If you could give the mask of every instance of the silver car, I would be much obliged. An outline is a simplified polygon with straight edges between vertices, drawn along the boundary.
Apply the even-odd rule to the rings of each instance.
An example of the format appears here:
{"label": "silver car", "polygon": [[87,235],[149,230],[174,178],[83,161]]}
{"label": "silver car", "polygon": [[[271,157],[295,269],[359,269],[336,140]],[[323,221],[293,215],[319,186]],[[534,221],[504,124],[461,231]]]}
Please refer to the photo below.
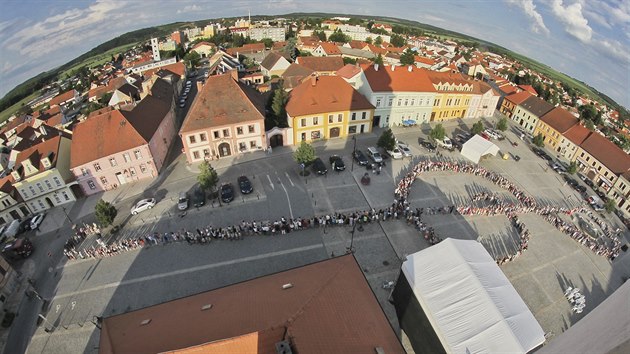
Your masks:
{"label": "silver car", "polygon": [[400,150],[404,157],[411,157],[412,155],[412,153],[408,146],[404,143],[403,142],[399,142],[398,145],[399,150]]}
{"label": "silver car", "polygon": [[143,199],[138,202],[133,206],[131,210],[131,214],[134,215],[138,214],[140,212],[153,208],[156,204],[156,202],[154,198],[149,198],[147,199]]}

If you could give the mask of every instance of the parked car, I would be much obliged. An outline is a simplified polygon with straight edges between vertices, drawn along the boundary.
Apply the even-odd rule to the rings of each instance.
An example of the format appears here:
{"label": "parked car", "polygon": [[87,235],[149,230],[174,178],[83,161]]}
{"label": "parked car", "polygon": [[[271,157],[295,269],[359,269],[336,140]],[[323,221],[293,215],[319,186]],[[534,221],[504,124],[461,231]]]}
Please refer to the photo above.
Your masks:
{"label": "parked car", "polygon": [[452,151],[453,150],[453,146],[451,140],[447,137],[446,136],[442,139],[437,139],[435,140],[438,146]]}
{"label": "parked car", "polygon": [[333,170],[340,171],[346,170],[345,169],[345,164],[340,156],[336,155],[331,155],[329,159],[329,161]]}
{"label": "parked car", "polygon": [[460,144],[464,144],[469,138],[466,137],[462,134],[457,134],[454,139],[456,141],[460,143]]}
{"label": "parked car", "polygon": [[422,141],[421,144],[424,148],[425,148],[430,152],[435,152],[436,150],[436,146],[431,143],[426,141]]}
{"label": "parked car", "polygon": [[560,174],[563,174],[567,172],[565,168],[560,164],[557,162],[549,162],[550,165],[553,170]]}
{"label": "parked car", "polygon": [[567,184],[574,188],[579,185],[578,182],[567,175],[563,175],[563,177]]}
{"label": "parked car", "polygon": [[46,214],[43,211],[42,213],[35,215],[31,221],[30,229],[33,230],[38,229],[38,228],[43,221],[44,218]]}
{"label": "parked car", "polygon": [[396,144],[392,150],[387,150],[387,153],[391,158],[396,159],[401,159],[404,157],[403,154],[398,147]]}
{"label": "parked car", "polygon": [[504,140],[505,138],[503,134],[499,131],[494,129],[490,129],[491,132],[495,135],[497,140]]}
{"label": "parked car", "polygon": [[364,166],[369,164],[369,162],[367,158],[363,153],[361,150],[355,150],[353,154],[353,157],[354,159],[359,165]]}
{"label": "parked car", "polygon": [[18,234],[24,233],[25,232],[31,230],[31,223],[32,217],[28,217],[24,219],[20,222],[20,223],[18,231]]}
{"label": "parked car", "polygon": [[483,138],[489,141],[491,140],[491,137],[487,134],[484,132],[482,132],[477,135],[479,135]]}
{"label": "parked car", "polygon": [[2,248],[2,254],[8,259],[14,261],[22,258],[26,258],[32,254],[34,247],[31,241],[27,238],[20,238],[9,242]]}
{"label": "parked car", "polygon": [[598,189],[594,192],[599,196],[601,200],[605,203],[608,201],[608,198],[604,191]]}
{"label": "parked car", "polygon": [[313,161],[312,166],[313,171],[320,175],[324,175],[328,172],[326,167],[321,158],[317,158]]}
{"label": "parked car", "polygon": [[184,108],[186,104],[185,102],[180,102],[179,105],[180,108]]}
{"label": "parked car", "polygon": [[253,188],[251,183],[247,176],[241,175],[243,176],[238,177],[237,181],[241,192],[243,194],[248,194],[253,192]]}
{"label": "parked car", "polygon": [[132,207],[131,212],[132,215],[135,215],[145,210],[153,208],[156,204],[156,202],[154,198],[146,198],[148,199],[143,199],[138,202]]}
{"label": "parked car", "polygon": [[604,209],[604,204],[602,200],[597,196],[594,195],[589,197],[588,196],[587,200],[594,210],[599,211],[603,211]]}
{"label": "parked car", "polygon": [[490,137],[490,138],[498,140],[499,139],[499,135],[493,130],[488,128],[484,130],[484,133]]}
{"label": "parked car", "polygon": [[201,188],[197,187],[193,193],[193,199],[192,197],[194,207],[199,207],[204,205],[205,204],[206,196],[205,191]]}
{"label": "parked car", "polygon": [[229,183],[224,183],[220,188],[220,192],[222,201],[226,203],[227,203],[231,202],[234,198],[234,191],[232,185]]}
{"label": "parked car", "polygon": [[411,157],[412,155],[412,153],[408,146],[404,143],[403,142],[399,142],[398,145],[399,150],[400,150],[404,157]]}
{"label": "parked car", "polygon": [[511,153],[512,158],[516,161],[520,161],[520,156],[515,154]]}
{"label": "parked car", "polygon": [[376,163],[380,163],[384,160],[383,159],[381,155],[375,147],[368,147],[367,152],[369,157]]}
{"label": "parked car", "polygon": [[178,210],[182,210],[182,211],[187,209],[189,205],[188,204],[188,197],[187,193],[183,192],[182,191],[179,195],[178,202],[177,204]]}

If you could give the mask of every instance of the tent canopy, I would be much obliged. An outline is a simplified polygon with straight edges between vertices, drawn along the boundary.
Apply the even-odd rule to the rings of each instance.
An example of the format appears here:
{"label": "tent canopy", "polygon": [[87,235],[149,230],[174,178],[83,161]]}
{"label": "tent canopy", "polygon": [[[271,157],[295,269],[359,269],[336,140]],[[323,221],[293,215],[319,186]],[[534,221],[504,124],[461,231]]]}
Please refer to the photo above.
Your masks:
{"label": "tent canopy", "polygon": [[479,135],[475,135],[470,139],[466,142],[463,145],[461,152],[462,155],[475,163],[479,163],[479,161],[483,156],[487,155],[491,155],[496,156],[500,149],[493,143],[485,139]]}
{"label": "tent canopy", "polygon": [[450,353],[526,353],[539,346],[545,341],[544,332],[524,302],[501,270],[482,245],[476,241],[448,238],[440,243],[424,250],[408,256],[402,266],[402,271],[446,351]]}

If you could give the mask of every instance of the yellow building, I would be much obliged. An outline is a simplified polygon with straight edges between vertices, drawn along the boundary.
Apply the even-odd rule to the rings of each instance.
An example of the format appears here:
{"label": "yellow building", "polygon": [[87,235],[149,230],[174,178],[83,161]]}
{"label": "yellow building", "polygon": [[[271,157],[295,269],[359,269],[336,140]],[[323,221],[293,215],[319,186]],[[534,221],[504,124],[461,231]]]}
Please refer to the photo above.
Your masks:
{"label": "yellow building", "polygon": [[436,91],[431,117],[430,121],[444,121],[453,119],[464,118],[470,106],[471,100],[474,94],[474,81],[466,79],[459,73],[443,72],[428,71],[428,76]]}
{"label": "yellow building", "polygon": [[574,117],[571,113],[560,107],[557,107],[541,116],[534,130],[534,136],[541,134],[543,137],[545,145],[549,146],[555,151],[560,152],[561,148],[560,145],[563,135],[567,133],[570,129],[578,123],[578,119]]}
{"label": "yellow building", "polygon": [[310,141],[340,137],[344,137],[355,134],[371,132],[374,111],[375,107],[362,95],[343,79],[337,76],[312,76],[291,91],[289,100],[286,106],[287,117],[292,143],[297,144],[303,141]]}

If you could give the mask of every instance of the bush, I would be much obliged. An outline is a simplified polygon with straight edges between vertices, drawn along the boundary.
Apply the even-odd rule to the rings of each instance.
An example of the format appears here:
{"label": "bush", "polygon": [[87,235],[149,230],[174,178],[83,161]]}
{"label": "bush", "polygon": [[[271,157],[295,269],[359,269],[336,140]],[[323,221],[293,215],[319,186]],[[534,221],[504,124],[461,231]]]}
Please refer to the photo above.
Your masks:
{"label": "bush", "polygon": [[532,141],[535,145],[541,148],[544,147],[544,138],[542,134],[540,133],[534,137]]}
{"label": "bush", "polygon": [[108,226],[112,224],[117,214],[116,208],[111,204],[101,199],[96,205],[95,210],[95,215],[99,223],[104,227]]}
{"label": "bush", "polygon": [[388,130],[383,131],[377,142],[377,146],[382,148],[388,151],[393,149],[395,146],[396,142],[395,138],[391,129],[386,129]]}

